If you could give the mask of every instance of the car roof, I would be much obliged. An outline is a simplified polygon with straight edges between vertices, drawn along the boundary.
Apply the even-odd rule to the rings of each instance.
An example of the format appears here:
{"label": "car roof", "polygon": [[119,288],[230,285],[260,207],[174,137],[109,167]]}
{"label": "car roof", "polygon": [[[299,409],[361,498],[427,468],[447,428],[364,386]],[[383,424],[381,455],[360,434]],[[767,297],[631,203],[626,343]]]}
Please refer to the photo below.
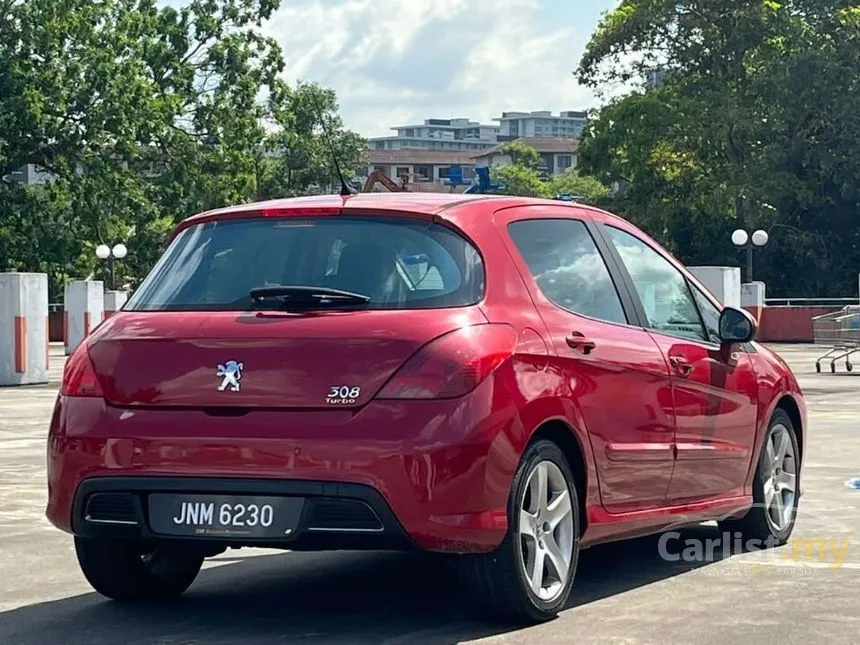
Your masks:
{"label": "car roof", "polygon": [[320,214],[329,209],[337,209],[363,211],[392,211],[444,217],[444,211],[469,211],[472,204],[484,203],[491,211],[520,206],[551,205],[557,207],[568,207],[589,212],[594,216],[622,220],[617,216],[585,204],[527,197],[454,193],[381,192],[377,193],[361,193],[345,197],[334,194],[287,198],[256,202],[214,209],[191,216],[181,223],[180,229],[199,222],[260,212],[272,212],[296,210],[310,216],[318,209]]}
{"label": "car roof", "polygon": [[367,209],[396,210],[431,215],[459,203],[466,203],[486,198],[484,195],[474,195],[435,193],[381,193],[361,193],[345,197],[333,194],[276,199],[225,207],[211,210],[194,215],[188,220],[207,219],[216,219],[220,216],[225,216],[247,212],[288,210],[295,209],[344,209],[357,208],[363,210]]}

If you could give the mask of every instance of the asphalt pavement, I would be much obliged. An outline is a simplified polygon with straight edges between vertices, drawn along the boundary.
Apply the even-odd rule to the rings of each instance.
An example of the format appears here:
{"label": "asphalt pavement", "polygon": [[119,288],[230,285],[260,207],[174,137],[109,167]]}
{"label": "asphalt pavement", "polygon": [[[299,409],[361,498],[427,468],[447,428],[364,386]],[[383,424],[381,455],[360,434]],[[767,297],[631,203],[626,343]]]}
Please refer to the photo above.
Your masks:
{"label": "asphalt pavement", "polygon": [[720,531],[709,525],[683,531],[679,539],[717,545],[712,561],[668,561],[661,556],[657,537],[599,547],[583,552],[571,603],[557,620],[537,627],[512,631],[475,620],[468,611],[451,572],[436,559],[412,554],[370,553],[301,554],[251,550],[231,551],[209,562],[195,584],[177,604],[156,606],[125,606],[107,601],[93,593],[78,570],[70,537],[51,527],[45,518],[45,436],[62,366],[61,348],[53,347],[51,385],[0,390],[0,645],[173,645],[372,644],[526,643],[631,644],[818,643],[834,645],[860,642],[860,493],[845,484],[860,474],[860,372],[815,373],[816,347],[782,346],[776,348],[794,368],[807,397],[810,415],[805,492],[793,541],[779,549],[737,555],[719,546]]}

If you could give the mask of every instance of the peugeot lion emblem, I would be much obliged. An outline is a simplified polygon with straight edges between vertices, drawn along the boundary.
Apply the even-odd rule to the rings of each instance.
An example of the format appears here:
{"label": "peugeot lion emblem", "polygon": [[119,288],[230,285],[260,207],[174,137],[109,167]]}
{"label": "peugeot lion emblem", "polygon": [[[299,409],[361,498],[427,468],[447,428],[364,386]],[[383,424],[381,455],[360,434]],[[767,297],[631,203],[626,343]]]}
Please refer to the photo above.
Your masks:
{"label": "peugeot lion emblem", "polygon": [[217,391],[225,391],[228,389],[233,392],[240,392],[240,382],[245,364],[232,360],[220,365],[219,363],[216,375],[222,377],[222,381]]}

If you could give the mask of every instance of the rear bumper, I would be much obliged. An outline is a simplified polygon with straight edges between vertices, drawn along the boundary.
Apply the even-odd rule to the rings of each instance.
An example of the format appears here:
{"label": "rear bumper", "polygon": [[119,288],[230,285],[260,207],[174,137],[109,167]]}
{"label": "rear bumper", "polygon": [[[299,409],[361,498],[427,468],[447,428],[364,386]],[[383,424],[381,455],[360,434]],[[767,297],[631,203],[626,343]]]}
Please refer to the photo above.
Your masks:
{"label": "rear bumper", "polygon": [[[159,477],[120,477],[92,477],[83,481],[75,493],[71,523],[72,531],[80,537],[205,542],[218,546],[251,546],[300,550],[355,549],[409,550],[416,548],[382,496],[372,488],[364,485],[290,480],[223,478]],[[275,539],[251,539],[239,536],[227,537],[196,536],[189,538],[161,535],[150,530],[147,497],[153,493],[177,493],[227,495],[255,495],[300,498],[305,502],[297,528],[288,536]]]}
{"label": "rear bumper", "polygon": [[355,532],[299,532],[288,548],[353,548],[352,544],[367,544],[374,548],[419,548],[425,550],[462,553],[490,551],[500,543],[507,529],[506,509],[512,478],[520,456],[522,431],[518,413],[504,387],[489,379],[469,396],[455,401],[373,402],[357,412],[343,410],[296,412],[259,410],[240,416],[213,416],[197,410],[115,409],[99,399],[58,397],[48,438],[48,519],[61,530],[82,535],[150,536],[143,505],[138,508],[137,525],[94,525],[83,520],[86,496],[96,491],[133,492],[139,501],[153,490],[211,490],[222,494],[253,492],[336,500],[357,500],[366,503],[383,522],[382,535],[359,535]]}

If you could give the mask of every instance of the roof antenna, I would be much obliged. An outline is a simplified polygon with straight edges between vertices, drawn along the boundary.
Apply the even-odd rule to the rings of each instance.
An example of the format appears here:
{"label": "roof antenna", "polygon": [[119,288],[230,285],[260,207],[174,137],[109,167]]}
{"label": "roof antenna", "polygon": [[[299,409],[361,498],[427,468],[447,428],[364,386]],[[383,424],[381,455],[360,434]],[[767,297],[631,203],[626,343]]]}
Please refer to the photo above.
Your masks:
{"label": "roof antenna", "polygon": [[329,148],[336,172],[341,184],[340,196],[350,196],[355,194],[355,191],[347,184],[340,167],[330,134],[324,120],[322,109],[320,105],[315,86],[312,91],[313,100],[326,141]]}

